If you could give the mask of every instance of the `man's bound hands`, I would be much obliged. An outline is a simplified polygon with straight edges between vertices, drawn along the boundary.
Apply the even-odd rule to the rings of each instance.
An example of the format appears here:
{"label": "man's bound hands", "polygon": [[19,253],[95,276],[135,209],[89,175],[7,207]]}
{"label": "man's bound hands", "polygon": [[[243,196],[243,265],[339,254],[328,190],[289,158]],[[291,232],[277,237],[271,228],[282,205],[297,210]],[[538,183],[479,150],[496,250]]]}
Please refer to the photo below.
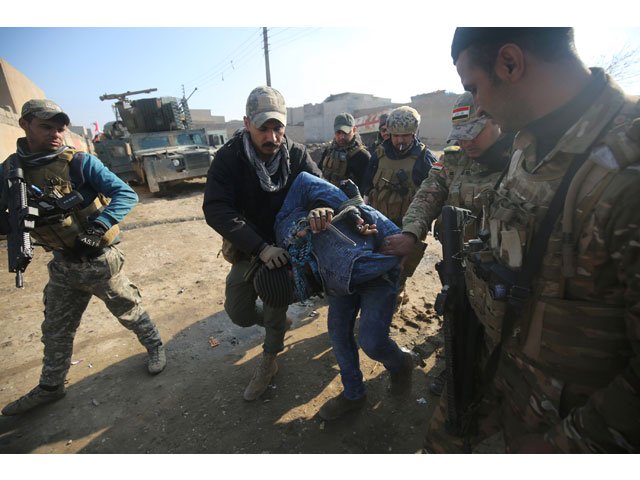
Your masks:
{"label": "man's bound hands", "polygon": [[309,212],[308,217],[309,225],[313,233],[317,233],[321,231],[326,230],[327,226],[331,223],[333,216],[334,212],[332,208],[326,207],[320,207],[313,209]]}

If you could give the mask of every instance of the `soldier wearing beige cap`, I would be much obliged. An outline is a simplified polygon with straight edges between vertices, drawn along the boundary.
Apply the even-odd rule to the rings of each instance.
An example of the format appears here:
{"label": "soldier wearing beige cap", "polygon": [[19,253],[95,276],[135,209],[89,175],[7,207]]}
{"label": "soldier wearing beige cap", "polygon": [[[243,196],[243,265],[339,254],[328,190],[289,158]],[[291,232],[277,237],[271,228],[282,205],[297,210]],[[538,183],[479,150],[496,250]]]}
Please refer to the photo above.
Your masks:
{"label": "soldier wearing beige cap", "polygon": [[261,86],[254,89],[247,98],[243,129],[239,131],[217,152],[208,174],[204,197],[203,209],[207,223],[223,237],[222,255],[233,265],[226,280],[224,309],[234,323],[245,328],[258,324],[265,329],[264,351],[243,396],[248,402],[257,399],[266,389],[278,369],[275,356],[284,349],[284,333],[291,323],[286,316],[287,308],[256,305],[257,294],[250,278],[246,275],[250,268],[252,259],[257,258],[271,270],[289,263],[289,256],[285,250],[275,245],[274,225],[276,216],[292,183],[300,172],[304,171],[320,177],[321,173],[303,145],[289,140],[285,135],[287,112],[283,95],[273,87]]}

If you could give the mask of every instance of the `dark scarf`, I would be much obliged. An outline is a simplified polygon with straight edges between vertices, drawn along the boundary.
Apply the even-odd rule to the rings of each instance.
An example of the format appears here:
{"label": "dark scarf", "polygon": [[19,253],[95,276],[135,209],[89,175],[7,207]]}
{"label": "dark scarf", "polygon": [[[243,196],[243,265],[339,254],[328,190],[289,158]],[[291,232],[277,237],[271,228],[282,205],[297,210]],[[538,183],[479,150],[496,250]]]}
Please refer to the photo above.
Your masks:
{"label": "dark scarf", "polygon": [[49,164],[62,153],[71,147],[64,145],[54,151],[31,153],[29,150],[26,137],[22,137],[17,140],[17,154],[19,157],[23,167],[37,167]]}
{"label": "dark scarf", "polygon": [[347,153],[347,156],[351,156],[355,150],[361,149],[362,141],[360,136],[357,132],[351,141],[345,146],[340,146],[334,138],[329,148],[330,151],[343,151]]}

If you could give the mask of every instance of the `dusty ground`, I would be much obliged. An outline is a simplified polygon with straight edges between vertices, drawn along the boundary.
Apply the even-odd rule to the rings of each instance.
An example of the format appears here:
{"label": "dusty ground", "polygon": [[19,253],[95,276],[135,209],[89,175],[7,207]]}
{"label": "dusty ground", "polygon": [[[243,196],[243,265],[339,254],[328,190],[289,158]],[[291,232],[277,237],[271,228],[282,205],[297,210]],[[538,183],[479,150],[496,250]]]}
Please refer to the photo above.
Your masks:
{"label": "dusty ground", "polygon": [[[439,246],[429,237],[429,247],[417,272],[407,283],[409,300],[395,316],[390,334],[399,345],[418,353],[422,362],[413,375],[413,393],[402,401],[393,401],[387,394],[388,375],[382,366],[361,354],[361,363],[368,387],[367,408],[331,425],[320,420],[316,414],[321,404],[341,391],[340,377],[326,331],[327,306],[323,300],[293,305],[289,311],[295,323],[285,338],[286,349],[279,357],[279,372],[264,397],[254,402],[245,402],[241,395],[259,359],[263,334],[259,327],[243,329],[234,325],[223,310],[224,280],[229,267],[220,254],[221,237],[203,222],[201,207],[204,180],[173,186],[169,196],[158,198],[139,188],[141,202],[123,222],[125,232],[120,246],[126,255],[125,272],[141,289],[145,305],[158,326],[167,347],[168,365],[164,372],[153,378],[146,373],[146,354],[132,333],[122,327],[97,298],[91,301],[77,334],[65,399],[20,417],[0,417],[0,452],[67,453],[408,453],[420,452],[427,423],[438,399],[429,394],[427,385],[441,368],[442,337],[438,336],[440,321],[431,308],[439,286],[433,267],[439,256]],[[15,289],[13,274],[7,273],[6,242],[0,242],[0,406],[10,402],[37,385],[41,364],[40,324],[42,320],[41,292],[47,280],[46,265],[51,256],[39,248],[25,275],[25,289]],[[210,345],[211,338],[221,342],[215,348]]]}

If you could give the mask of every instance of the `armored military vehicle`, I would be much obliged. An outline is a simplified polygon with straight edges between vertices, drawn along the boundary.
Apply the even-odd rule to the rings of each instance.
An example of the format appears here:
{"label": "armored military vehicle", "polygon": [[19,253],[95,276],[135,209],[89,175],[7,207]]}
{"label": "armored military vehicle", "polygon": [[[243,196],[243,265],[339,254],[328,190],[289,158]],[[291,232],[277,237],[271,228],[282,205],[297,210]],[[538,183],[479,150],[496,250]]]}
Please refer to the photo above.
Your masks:
{"label": "armored military vehicle", "polygon": [[192,178],[206,176],[216,149],[208,144],[205,129],[190,129],[190,117],[185,98],[181,101],[174,97],[156,97],[129,101],[127,97],[131,95],[156,91],[156,89],[101,95],[100,100],[117,99],[114,108],[118,120],[104,125],[104,139],[95,143],[96,154],[111,170],[125,180],[131,182],[146,183],[152,193],[159,192],[172,182]]}

